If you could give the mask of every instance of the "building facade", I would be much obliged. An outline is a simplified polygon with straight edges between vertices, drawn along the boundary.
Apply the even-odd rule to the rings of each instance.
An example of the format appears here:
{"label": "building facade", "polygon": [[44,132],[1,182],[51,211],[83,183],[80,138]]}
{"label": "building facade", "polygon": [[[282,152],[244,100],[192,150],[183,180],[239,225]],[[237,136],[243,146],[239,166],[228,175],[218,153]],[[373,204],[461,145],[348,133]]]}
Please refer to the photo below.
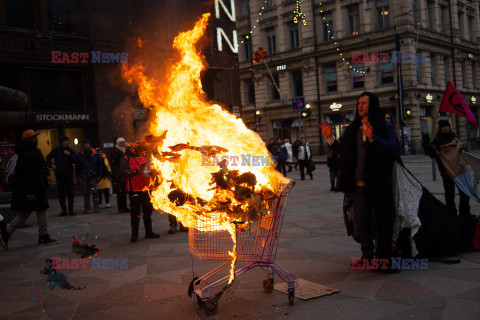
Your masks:
{"label": "building facade", "polygon": [[[403,135],[407,152],[421,153],[422,132],[433,133],[435,119],[448,119],[463,141],[467,140],[473,146],[477,144],[478,132],[463,119],[452,114],[437,114],[447,81],[451,81],[470,104],[473,114],[478,117],[477,99],[480,95],[480,14],[478,1],[436,0],[331,0],[327,1],[287,0],[237,0],[237,27],[239,35],[239,49],[242,109],[242,117],[247,125],[258,132],[264,140],[279,137],[294,140],[304,136],[317,154],[325,151],[326,143],[317,124],[323,120],[333,124],[336,137],[341,136],[343,128],[353,120],[357,98],[364,90],[378,94],[382,107],[396,118],[397,132],[401,137],[400,119],[404,118]],[[254,53],[260,46],[269,52],[264,62],[256,63],[252,61]],[[302,97],[309,110],[295,111],[293,106],[301,106]]]}

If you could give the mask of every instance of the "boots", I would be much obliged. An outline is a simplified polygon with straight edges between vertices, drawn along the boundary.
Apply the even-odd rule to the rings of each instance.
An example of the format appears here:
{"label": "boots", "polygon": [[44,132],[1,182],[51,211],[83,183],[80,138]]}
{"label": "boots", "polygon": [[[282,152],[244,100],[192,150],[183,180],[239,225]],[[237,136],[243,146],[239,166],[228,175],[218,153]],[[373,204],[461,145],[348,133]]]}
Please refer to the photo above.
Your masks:
{"label": "boots", "polygon": [[151,217],[149,216],[144,216],[143,218],[144,222],[145,230],[146,231],[145,236],[146,239],[153,238],[159,238],[160,236],[160,235],[153,232],[152,228],[152,224]]}
{"label": "boots", "polygon": [[131,242],[133,243],[137,241],[138,237],[138,232],[139,226],[138,224],[135,226],[132,225],[132,229]]}
{"label": "boots", "polygon": [[53,239],[52,240],[48,234],[46,235],[40,235],[39,237],[38,244],[39,246],[43,246],[54,245],[59,243],[59,241]]}
{"label": "boots", "polygon": [[10,235],[6,230],[5,228],[2,228],[0,232],[0,244],[6,251],[8,248],[8,243],[10,236]]}

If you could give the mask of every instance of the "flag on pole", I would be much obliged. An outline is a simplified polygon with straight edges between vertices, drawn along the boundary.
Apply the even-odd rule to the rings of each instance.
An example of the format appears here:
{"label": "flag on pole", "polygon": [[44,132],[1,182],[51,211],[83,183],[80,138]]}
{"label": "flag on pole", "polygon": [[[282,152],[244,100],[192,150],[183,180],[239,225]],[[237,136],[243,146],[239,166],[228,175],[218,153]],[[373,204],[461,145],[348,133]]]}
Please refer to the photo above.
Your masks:
{"label": "flag on pole", "polygon": [[449,112],[457,114],[464,117],[473,124],[475,128],[478,128],[478,123],[469,107],[467,103],[463,97],[453,85],[449,80],[442,100],[441,105],[438,112]]}

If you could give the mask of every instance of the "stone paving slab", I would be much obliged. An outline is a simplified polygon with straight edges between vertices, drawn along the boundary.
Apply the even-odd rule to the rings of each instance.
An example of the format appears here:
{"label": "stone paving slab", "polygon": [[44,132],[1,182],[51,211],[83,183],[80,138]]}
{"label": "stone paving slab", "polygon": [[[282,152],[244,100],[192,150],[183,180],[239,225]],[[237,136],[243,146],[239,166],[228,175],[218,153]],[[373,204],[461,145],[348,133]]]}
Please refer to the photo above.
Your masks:
{"label": "stone paving slab", "polygon": [[[58,217],[59,208],[56,200],[51,201],[49,228],[51,235],[61,241],[59,245],[47,247],[36,247],[37,229],[34,214],[28,221],[29,227],[18,229],[10,240],[10,250],[0,252],[0,319],[232,319],[480,319],[480,252],[460,254],[460,264],[450,265],[430,262],[428,270],[405,270],[398,274],[376,274],[366,270],[352,270],[350,266],[351,258],[361,255],[359,245],[346,235],[342,215],[342,194],[329,191],[328,168],[323,164],[319,164],[312,180],[298,181],[288,199],[287,210],[279,243],[277,262],[297,277],[341,290],[336,294],[306,301],[296,300],[292,307],[288,304],[286,295],[278,292],[264,293],[261,282],[267,277],[265,270],[254,269],[238,277],[230,291],[225,293],[220,301],[217,315],[208,317],[187,295],[187,288],[194,275],[202,275],[220,265],[221,261],[203,261],[189,255],[187,233],[168,234],[168,218],[157,213],[154,217],[154,230],[162,235],[159,239],[143,239],[143,225],[138,243],[130,244],[130,220],[128,214],[117,214],[115,206],[98,214]],[[87,287],[79,291],[50,290],[38,272],[45,264],[45,259],[50,257],[75,258],[71,251],[72,234],[90,243],[94,243],[101,249],[98,258],[128,259],[128,270],[101,270],[89,268],[85,270],[62,270],[73,285]],[[431,160],[424,156],[417,155],[404,157],[406,165],[425,186],[443,202],[443,186],[438,172],[436,181],[432,181]],[[472,213],[480,215],[480,204],[471,201]],[[76,198],[75,210],[81,211],[82,198]],[[298,170],[288,175],[299,180]],[[237,267],[245,266],[240,261]]]}

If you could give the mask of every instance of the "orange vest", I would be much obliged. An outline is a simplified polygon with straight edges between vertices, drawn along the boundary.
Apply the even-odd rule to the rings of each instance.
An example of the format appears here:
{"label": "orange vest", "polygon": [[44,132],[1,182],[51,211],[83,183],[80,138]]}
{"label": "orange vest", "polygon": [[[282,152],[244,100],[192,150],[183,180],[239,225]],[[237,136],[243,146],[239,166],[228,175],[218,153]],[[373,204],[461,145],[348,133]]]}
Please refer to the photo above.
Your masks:
{"label": "orange vest", "polygon": [[[151,181],[150,177],[145,177],[141,171],[135,175],[130,177],[127,177],[126,182],[127,191],[144,191],[149,190],[150,183]],[[129,169],[135,170],[139,168],[143,164],[148,163],[144,157],[126,157],[129,161]]]}

